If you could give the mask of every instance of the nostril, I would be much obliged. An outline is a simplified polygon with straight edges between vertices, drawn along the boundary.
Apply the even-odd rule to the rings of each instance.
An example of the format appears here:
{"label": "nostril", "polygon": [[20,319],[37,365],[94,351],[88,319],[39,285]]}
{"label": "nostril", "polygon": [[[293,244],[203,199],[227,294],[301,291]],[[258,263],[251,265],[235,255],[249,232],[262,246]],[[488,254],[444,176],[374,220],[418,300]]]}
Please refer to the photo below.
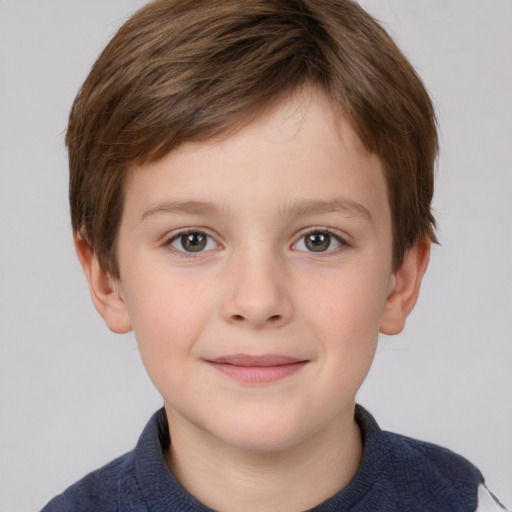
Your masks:
{"label": "nostril", "polygon": [[[273,323],[280,321],[282,317],[282,315],[276,314],[278,315],[273,315],[268,318],[267,321]],[[232,316],[232,320],[236,322],[241,322],[246,320],[246,316],[245,318],[244,316],[239,314],[236,314]]]}

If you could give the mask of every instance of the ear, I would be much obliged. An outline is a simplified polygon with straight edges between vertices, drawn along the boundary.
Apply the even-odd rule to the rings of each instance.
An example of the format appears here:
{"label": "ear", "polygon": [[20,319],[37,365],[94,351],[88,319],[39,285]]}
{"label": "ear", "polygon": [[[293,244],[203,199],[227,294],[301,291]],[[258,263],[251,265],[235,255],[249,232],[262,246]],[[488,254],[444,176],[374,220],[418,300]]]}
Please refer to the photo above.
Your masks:
{"label": "ear", "polygon": [[431,245],[431,241],[425,240],[415,245],[407,254],[401,266],[393,272],[390,283],[390,288],[380,326],[380,332],[384,334],[392,335],[400,333],[404,328],[406,319],[414,307],[418,298],[421,282],[428,265]]}
{"label": "ear", "polygon": [[119,290],[119,284],[103,267],[100,263],[97,256],[91,247],[83,237],[79,235],[75,235],[74,242],[77,255],[86,276],[88,282],[91,298],[96,309],[103,318],[110,329],[116,333],[124,333],[129,332],[132,328],[125,302]]}

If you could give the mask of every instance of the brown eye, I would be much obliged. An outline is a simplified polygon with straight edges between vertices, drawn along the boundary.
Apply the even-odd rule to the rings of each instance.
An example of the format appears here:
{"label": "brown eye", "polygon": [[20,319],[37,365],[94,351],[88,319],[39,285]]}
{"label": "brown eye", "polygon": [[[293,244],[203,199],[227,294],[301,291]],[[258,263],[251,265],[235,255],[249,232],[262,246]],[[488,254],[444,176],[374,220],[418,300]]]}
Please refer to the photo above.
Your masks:
{"label": "brown eye", "polygon": [[180,237],[180,242],[184,250],[188,252],[198,252],[203,250],[206,246],[207,241],[207,237],[204,233],[195,232],[193,233],[188,233]]}
{"label": "brown eye", "polygon": [[315,232],[309,234],[304,237],[304,243],[306,247],[309,251],[316,252],[324,252],[330,247],[331,243],[331,234],[324,232]]}
{"label": "brown eye", "polygon": [[315,230],[304,235],[293,245],[293,249],[313,253],[333,252],[335,250],[347,245],[342,239],[329,231]]}
{"label": "brown eye", "polygon": [[187,253],[198,253],[214,249],[218,247],[214,239],[205,233],[200,231],[187,231],[176,234],[167,244],[177,251]]}

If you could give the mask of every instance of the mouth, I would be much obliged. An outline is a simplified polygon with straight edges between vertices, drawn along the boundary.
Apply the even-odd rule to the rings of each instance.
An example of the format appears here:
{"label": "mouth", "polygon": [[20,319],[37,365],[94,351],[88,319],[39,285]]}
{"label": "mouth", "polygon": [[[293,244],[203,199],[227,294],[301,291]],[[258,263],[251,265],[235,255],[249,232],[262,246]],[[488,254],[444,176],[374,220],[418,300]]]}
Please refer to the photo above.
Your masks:
{"label": "mouth", "polygon": [[254,356],[243,354],[235,354],[212,359],[206,361],[211,367],[234,380],[244,383],[253,384],[265,384],[281,380],[294,374],[304,367],[310,361],[282,355],[274,354],[270,354],[259,356]]}

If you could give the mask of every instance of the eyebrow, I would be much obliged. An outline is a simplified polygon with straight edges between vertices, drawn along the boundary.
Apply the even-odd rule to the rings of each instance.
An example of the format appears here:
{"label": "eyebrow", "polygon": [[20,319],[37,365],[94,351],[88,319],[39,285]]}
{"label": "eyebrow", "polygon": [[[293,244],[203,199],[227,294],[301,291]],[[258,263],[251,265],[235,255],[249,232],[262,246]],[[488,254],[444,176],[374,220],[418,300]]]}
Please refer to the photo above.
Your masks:
{"label": "eyebrow", "polygon": [[[280,210],[280,215],[284,217],[288,216],[297,217],[308,215],[335,213],[339,212],[352,216],[361,217],[373,223],[373,218],[368,209],[359,203],[345,198],[337,198],[326,200],[299,200],[284,206]],[[148,219],[148,218],[163,214],[194,215],[212,215],[219,212],[219,208],[214,203],[199,201],[167,201],[159,203],[145,211],[141,216],[141,223]]]}
{"label": "eyebrow", "polygon": [[145,211],[141,216],[141,223],[150,217],[162,214],[199,215],[210,215],[217,212],[218,208],[214,203],[198,201],[180,201],[178,202],[168,201],[159,203]]}
{"label": "eyebrow", "polygon": [[298,200],[284,207],[281,212],[283,216],[287,215],[292,216],[301,216],[315,214],[337,213],[338,212],[352,216],[361,217],[373,223],[373,218],[369,210],[361,204],[346,198],[335,198],[327,200]]}

